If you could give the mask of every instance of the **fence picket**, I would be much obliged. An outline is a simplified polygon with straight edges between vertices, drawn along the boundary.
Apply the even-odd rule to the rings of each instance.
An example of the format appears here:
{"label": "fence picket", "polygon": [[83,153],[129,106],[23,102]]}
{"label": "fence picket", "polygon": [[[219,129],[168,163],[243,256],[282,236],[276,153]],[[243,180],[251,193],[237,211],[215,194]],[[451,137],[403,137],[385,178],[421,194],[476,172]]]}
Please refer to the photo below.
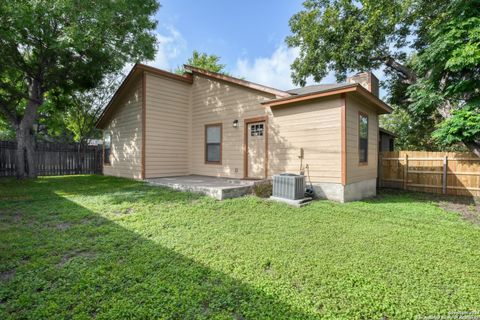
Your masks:
{"label": "fence picket", "polygon": [[[82,174],[100,174],[102,170],[101,158],[98,153],[99,148],[96,146],[81,147],[77,144],[61,144],[45,142],[38,142],[36,149],[36,161],[37,171],[39,176],[61,175]],[[0,141],[0,177],[15,176],[15,161],[16,143],[11,141]]]}
{"label": "fence picket", "polygon": [[480,158],[471,153],[450,153],[430,152],[408,151],[397,151],[393,152],[382,152],[379,157],[379,186],[425,192],[451,195],[480,196]]}

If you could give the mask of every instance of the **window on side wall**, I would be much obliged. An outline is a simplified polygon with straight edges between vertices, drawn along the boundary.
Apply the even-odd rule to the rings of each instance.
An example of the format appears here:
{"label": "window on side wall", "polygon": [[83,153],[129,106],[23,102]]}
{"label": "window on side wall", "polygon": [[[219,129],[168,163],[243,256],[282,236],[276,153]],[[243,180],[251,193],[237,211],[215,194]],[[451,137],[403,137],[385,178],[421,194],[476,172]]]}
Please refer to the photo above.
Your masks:
{"label": "window on side wall", "polygon": [[222,158],[222,124],[214,124],[212,125],[205,125],[205,162],[212,164],[221,164]]}
{"label": "window on side wall", "polygon": [[110,163],[110,157],[111,141],[111,137],[110,133],[106,132],[104,134],[104,152],[103,163],[109,165]]}
{"label": "window on side wall", "polygon": [[368,116],[365,114],[360,112],[359,115],[359,149],[359,163],[364,164],[368,163]]}

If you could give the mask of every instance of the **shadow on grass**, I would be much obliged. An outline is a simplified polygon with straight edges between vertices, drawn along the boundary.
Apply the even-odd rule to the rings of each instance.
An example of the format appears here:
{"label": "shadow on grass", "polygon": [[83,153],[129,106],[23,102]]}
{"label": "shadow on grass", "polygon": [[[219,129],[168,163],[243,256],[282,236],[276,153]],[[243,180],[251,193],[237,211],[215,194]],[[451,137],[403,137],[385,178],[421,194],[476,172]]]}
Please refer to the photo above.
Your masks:
{"label": "shadow on grass", "polygon": [[[151,187],[143,187],[136,181],[85,176],[81,177],[60,177],[21,182],[13,188],[0,185],[0,191],[4,191],[0,201],[0,319],[10,319],[69,318],[73,317],[86,318],[152,319],[159,318],[208,318],[215,317],[239,319],[254,318],[291,318],[306,319],[315,317],[294,308],[262,290],[246,284],[143,237],[83,206],[66,198],[66,195],[103,196],[118,203],[143,201],[142,197],[155,197]],[[199,200],[200,196],[172,191],[169,202],[178,203]],[[119,212],[129,218],[135,216],[136,212]],[[157,206],[165,202],[158,198]]]}

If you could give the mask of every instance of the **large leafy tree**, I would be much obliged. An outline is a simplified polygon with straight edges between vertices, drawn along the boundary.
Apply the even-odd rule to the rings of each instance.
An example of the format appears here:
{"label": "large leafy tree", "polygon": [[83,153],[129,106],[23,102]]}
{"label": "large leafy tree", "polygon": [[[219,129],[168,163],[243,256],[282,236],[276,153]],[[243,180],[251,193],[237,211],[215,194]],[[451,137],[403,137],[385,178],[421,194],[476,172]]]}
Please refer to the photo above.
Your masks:
{"label": "large leafy tree", "polygon": [[[225,74],[229,74],[225,70],[226,65],[220,63],[221,57],[213,54],[202,53],[198,51],[194,50],[191,57],[187,60],[186,64],[192,66],[204,69],[213,72]],[[182,67],[178,67],[174,72],[178,74],[183,74],[186,70]]]}
{"label": "large leafy tree", "polygon": [[423,118],[433,113],[437,113],[445,120],[439,123],[438,128],[433,134],[436,139],[446,145],[462,142],[471,150],[480,156],[480,1],[455,1],[444,14],[435,22],[427,36],[429,45],[420,50],[414,61],[413,67],[418,77],[418,81],[407,89],[407,95],[410,100],[409,110],[416,115]]}
{"label": "large leafy tree", "polygon": [[126,63],[153,58],[155,51],[155,37],[152,31],[157,23],[151,18],[160,5],[154,0],[105,1],[85,0],[11,0],[0,2],[0,113],[15,129],[17,145],[17,160],[16,165],[18,178],[36,177],[34,150],[34,126],[45,101],[59,90],[65,94],[74,90],[82,90],[95,87],[103,79],[104,75],[120,70]]}
{"label": "large leafy tree", "polygon": [[339,80],[343,80],[348,72],[359,71],[384,67],[388,76],[387,83],[390,102],[408,111],[411,117],[433,121],[439,127],[432,135],[439,143],[449,144],[461,142],[480,157],[480,143],[478,118],[479,108],[480,22],[480,1],[442,0],[433,1],[423,0],[306,0],[303,10],[293,16],[290,21],[292,35],[287,38],[287,45],[300,48],[300,54],[292,66],[293,81],[303,86],[310,75],[318,82],[332,70]]}
{"label": "large leafy tree", "polygon": [[15,136],[14,132],[9,123],[3,119],[1,117],[0,120],[0,141],[9,140],[13,140]]}
{"label": "large leafy tree", "polygon": [[60,94],[52,96],[45,103],[40,114],[40,122],[45,135],[51,138],[58,139],[64,139],[70,142],[76,142],[81,144],[85,144],[89,138],[96,138],[100,136],[100,132],[95,127],[95,123],[103,110],[125,77],[121,72],[106,75],[102,81],[94,88],[80,91],[74,91],[67,94]]}
{"label": "large leafy tree", "polygon": [[439,150],[441,148],[446,151],[465,151],[465,147],[459,144],[454,144],[446,146],[439,145],[439,142],[434,138],[433,133],[435,129],[435,119],[427,118],[421,118],[413,116],[405,109],[396,107],[390,115],[384,115],[380,117],[380,126],[392,132],[395,132],[397,136],[395,140],[395,148],[398,150],[412,150],[435,151]]}

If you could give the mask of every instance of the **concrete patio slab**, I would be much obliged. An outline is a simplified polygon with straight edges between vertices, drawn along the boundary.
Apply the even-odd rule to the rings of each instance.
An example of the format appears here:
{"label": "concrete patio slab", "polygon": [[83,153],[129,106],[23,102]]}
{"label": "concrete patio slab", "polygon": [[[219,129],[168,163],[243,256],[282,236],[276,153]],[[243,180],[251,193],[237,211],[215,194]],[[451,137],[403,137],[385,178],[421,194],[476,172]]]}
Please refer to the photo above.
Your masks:
{"label": "concrete patio slab", "polygon": [[164,177],[147,179],[146,182],[152,185],[169,187],[178,190],[199,193],[207,195],[219,200],[240,197],[252,192],[252,187],[257,183],[261,182],[263,180],[248,180],[214,177],[194,175],[188,175],[186,176]]}

